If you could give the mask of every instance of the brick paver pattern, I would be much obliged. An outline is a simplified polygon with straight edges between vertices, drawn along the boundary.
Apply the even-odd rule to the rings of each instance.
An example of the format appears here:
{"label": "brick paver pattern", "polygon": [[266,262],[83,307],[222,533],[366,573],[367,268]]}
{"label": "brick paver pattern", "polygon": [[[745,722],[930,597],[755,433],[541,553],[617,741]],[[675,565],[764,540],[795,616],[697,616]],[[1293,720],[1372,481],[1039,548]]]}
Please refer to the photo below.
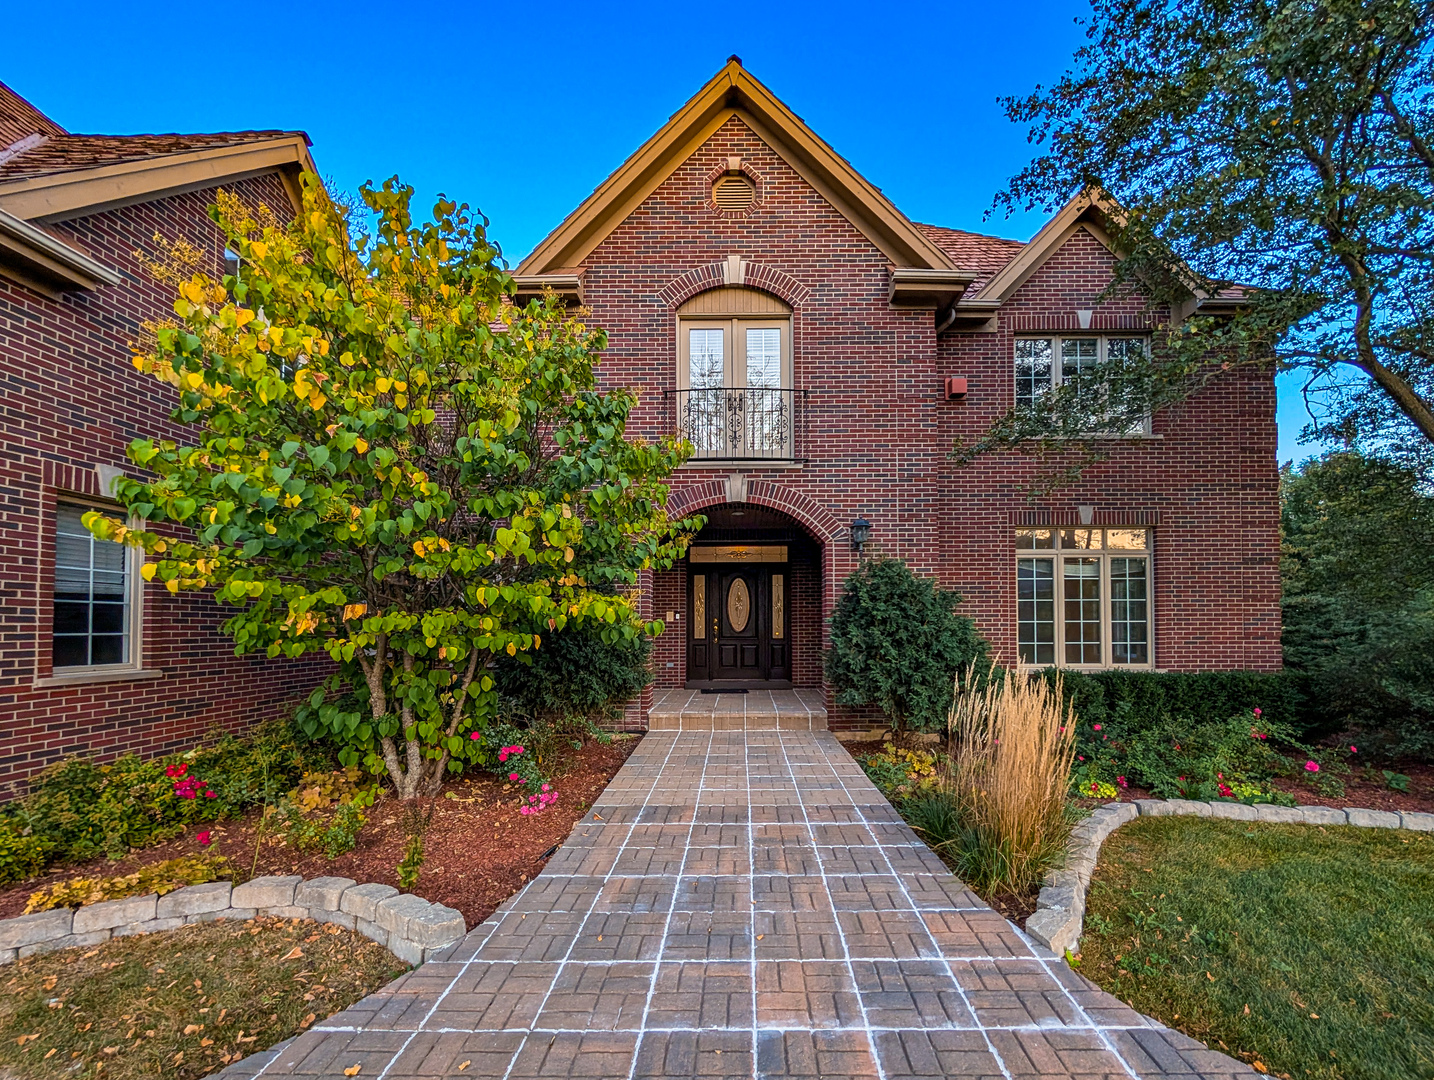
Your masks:
{"label": "brick paver pattern", "polygon": [[1169,1078],[1254,1077],[1246,1066],[1147,1019],[1080,977],[968,891],[904,823],[829,732],[672,731],[649,733],[540,876],[452,949],[279,1049],[231,1066],[228,1076],[340,1077],[357,1064],[360,1077],[606,1078],[773,1077]]}

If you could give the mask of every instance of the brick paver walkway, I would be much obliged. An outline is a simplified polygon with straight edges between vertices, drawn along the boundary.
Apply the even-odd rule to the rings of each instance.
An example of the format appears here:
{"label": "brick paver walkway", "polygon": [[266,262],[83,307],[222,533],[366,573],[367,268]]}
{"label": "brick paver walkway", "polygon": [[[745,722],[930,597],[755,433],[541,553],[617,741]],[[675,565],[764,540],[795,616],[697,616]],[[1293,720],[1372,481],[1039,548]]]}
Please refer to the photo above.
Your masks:
{"label": "brick paver walkway", "polygon": [[916,837],[828,732],[676,731],[649,734],[541,875],[451,951],[277,1050],[231,1067],[226,1075],[338,1077],[357,1064],[360,1077],[610,1078],[775,1077],[1170,1078],[1254,1077],[1247,1067],[1142,1017],[1084,980],[972,895]]}

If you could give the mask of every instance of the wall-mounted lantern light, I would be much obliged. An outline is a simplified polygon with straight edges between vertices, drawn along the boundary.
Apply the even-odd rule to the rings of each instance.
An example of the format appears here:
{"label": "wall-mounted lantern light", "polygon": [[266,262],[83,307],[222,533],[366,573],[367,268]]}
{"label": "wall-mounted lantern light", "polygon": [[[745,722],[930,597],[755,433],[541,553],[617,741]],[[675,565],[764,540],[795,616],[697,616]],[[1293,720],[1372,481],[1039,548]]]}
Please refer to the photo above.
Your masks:
{"label": "wall-mounted lantern light", "polygon": [[869,540],[872,524],[863,517],[859,516],[850,524],[850,537],[854,551],[860,556],[864,546]]}

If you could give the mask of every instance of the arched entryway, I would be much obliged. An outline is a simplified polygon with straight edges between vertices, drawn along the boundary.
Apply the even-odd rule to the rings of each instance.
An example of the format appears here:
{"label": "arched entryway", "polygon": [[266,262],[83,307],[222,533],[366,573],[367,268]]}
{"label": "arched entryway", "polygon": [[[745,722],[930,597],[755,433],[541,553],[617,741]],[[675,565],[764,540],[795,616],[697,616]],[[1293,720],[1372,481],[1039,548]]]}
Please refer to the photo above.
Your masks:
{"label": "arched entryway", "polygon": [[693,541],[685,561],[685,614],[682,685],[690,689],[777,689],[820,684],[821,546],[794,518],[775,509],[744,503],[706,507],[707,525]]}

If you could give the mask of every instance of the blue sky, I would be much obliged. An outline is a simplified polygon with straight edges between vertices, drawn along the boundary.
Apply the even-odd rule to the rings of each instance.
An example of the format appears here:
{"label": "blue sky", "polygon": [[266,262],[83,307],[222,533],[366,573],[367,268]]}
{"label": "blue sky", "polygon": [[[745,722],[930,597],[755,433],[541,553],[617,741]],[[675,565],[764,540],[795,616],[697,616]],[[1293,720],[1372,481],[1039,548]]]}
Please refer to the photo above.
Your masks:
{"label": "blue sky", "polygon": [[[511,263],[515,263],[695,92],[733,54],[914,220],[1026,239],[1041,225],[1040,214],[987,218],[994,195],[1032,154],[1023,130],[1007,120],[996,99],[1057,78],[1082,40],[1086,0],[1048,0],[981,7],[940,4],[844,5],[579,4],[499,5],[352,2],[249,3],[204,23],[205,7],[141,3],[60,2],[18,6],[6,15],[10,40],[51,43],[46,48],[6,49],[0,78],[72,131],[116,133],[282,128],[307,130],[320,171],[345,189],[397,174],[427,203],[439,192],[482,208]],[[1280,460],[1313,452],[1295,445],[1303,414],[1296,385],[1281,384]],[[55,46],[55,26],[83,27]]]}

